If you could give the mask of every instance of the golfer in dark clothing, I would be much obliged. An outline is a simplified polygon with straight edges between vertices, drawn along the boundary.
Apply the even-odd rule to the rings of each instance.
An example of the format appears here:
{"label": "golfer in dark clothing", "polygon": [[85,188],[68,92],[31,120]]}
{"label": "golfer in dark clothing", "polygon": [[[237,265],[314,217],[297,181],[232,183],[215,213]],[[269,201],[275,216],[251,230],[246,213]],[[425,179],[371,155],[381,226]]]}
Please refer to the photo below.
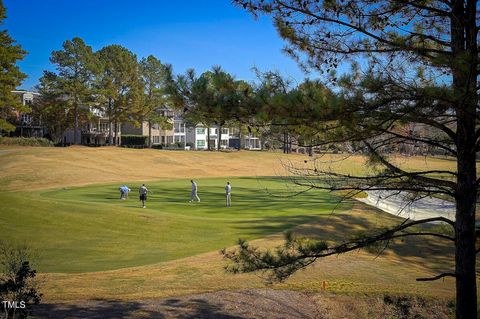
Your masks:
{"label": "golfer in dark clothing", "polygon": [[139,189],[139,198],[142,202],[142,208],[146,208],[145,203],[147,199],[147,196],[148,190],[145,185],[146,184],[142,184],[142,185]]}

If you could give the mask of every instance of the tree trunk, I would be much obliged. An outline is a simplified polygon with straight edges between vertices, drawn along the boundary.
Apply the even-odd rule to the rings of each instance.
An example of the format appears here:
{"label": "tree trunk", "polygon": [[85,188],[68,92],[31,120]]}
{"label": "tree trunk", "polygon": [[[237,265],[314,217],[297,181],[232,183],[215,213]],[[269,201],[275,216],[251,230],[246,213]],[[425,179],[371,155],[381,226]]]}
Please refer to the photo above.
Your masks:
{"label": "tree trunk", "polygon": [[238,148],[239,152],[242,148],[242,126],[243,125],[239,124],[239,131],[238,137],[239,139]]}
{"label": "tree trunk", "polygon": [[477,78],[478,54],[476,34],[476,1],[469,0],[465,9],[463,1],[453,1],[451,24],[453,91],[456,102],[457,134],[456,146],[457,150],[457,180],[456,203],[455,242],[456,307],[456,319],[477,318],[476,260],[475,239],[475,215],[477,194],[476,183],[476,108],[478,102],[476,86]]}
{"label": "tree trunk", "polygon": [[113,105],[113,100],[110,98],[109,97],[108,104],[108,108],[109,114],[108,114],[109,132],[108,141],[108,145],[112,145],[112,117],[113,109],[112,111]]}
{"label": "tree trunk", "polygon": [[222,127],[220,124],[218,127],[218,137],[217,142],[218,140],[217,145],[217,150],[220,151],[221,149],[221,133]]}
{"label": "tree trunk", "polygon": [[209,152],[211,150],[210,145],[210,128],[211,127],[207,126],[207,148]]}
{"label": "tree trunk", "polygon": [[288,133],[286,133],[286,144],[287,154],[290,154],[290,137]]}
{"label": "tree trunk", "polygon": [[477,192],[476,187],[476,167],[475,144],[475,118],[470,115],[475,113],[475,104],[468,107],[460,108],[457,112],[457,150],[458,154],[457,163],[457,190],[456,194],[455,251],[456,297],[456,311],[457,319],[477,318],[477,296],[476,281],[475,216]]}
{"label": "tree trunk", "polygon": [[117,136],[117,132],[118,128],[117,126],[118,124],[116,120],[115,119],[114,126],[114,145],[116,146],[118,145]]}
{"label": "tree trunk", "polygon": [[288,134],[287,133],[288,149],[288,153],[289,155],[292,151],[292,136]]}
{"label": "tree trunk", "polygon": [[121,129],[122,123],[120,123],[122,122],[118,123],[117,132],[118,130],[118,145],[121,146],[122,144]]}
{"label": "tree trunk", "polygon": [[477,193],[475,184],[476,168],[474,152],[472,148],[459,151],[458,162],[457,169],[458,167],[456,211],[455,236],[456,234],[455,251],[456,296],[456,310],[457,319],[477,318],[477,304],[476,273],[475,269],[476,265],[475,239],[475,214]]}
{"label": "tree trunk", "polygon": [[73,140],[73,144],[76,145],[78,144],[78,105],[75,105],[74,108],[74,125]]}
{"label": "tree trunk", "polygon": [[148,140],[148,147],[151,148],[152,148],[152,124],[150,119],[148,122],[149,137]]}
{"label": "tree trunk", "polygon": [[109,118],[109,128],[108,143],[110,145],[112,145],[112,122]]}

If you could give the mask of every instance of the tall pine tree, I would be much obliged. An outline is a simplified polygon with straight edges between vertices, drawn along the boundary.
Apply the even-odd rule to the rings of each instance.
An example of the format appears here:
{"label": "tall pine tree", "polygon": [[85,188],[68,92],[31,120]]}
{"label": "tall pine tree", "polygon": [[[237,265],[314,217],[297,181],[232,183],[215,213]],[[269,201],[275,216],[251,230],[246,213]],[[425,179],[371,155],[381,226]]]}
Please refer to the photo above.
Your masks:
{"label": "tall pine tree", "polygon": [[[94,88],[93,86],[95,75],[98,71],[98,63],[91,47],[87,45],[81,38],[76,37],[71,40],[65,41],[62,46],[63,50],[53,51],[51,56],[50,61],[55,64],[58,73],[48,78],[55,81],[48,87],[52,90],[57,90],[57,95],[60,94],[63,98],[63,106],[72,114],[74,134],[73,137],[75,145],[80,143],[78,134],[80,123],[79,123],[81,115],[87,114],[89,110],[85,106],[93,105],[94,99]],[[49,76],[49,72],[46,72],[44,76]]]}
{"label": "tall pine tree", "polygon": [[[11,91],[16,89],[22,82],[26,78],[25,74],[21,72],[17,64],[17,61],[22,60],[27,53],[16,42],[16,41],[10,37],[7,30],[1,30],[0,33],[0,132],[3,131],[9,132],[15,130],[15,126],[12,123],[15,111],[27,111],[29,110],[23,107],[19,99],[14,96]],[[0,25],[3,24],[6,17],[6,10],[2,0],[0,0]]]}

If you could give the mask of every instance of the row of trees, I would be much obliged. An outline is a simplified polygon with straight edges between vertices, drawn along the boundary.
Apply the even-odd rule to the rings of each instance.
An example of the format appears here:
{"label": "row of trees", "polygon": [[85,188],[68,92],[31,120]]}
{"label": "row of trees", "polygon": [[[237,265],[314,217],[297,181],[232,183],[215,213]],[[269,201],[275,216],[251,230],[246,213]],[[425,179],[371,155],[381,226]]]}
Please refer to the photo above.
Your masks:
{"label": "row of trees", "polygon": [[[221,132],[223,127],[237,127],[240,134],[250,131],[260,122],[264,123],[259,115],[267,100],[262,95],[267,89],[271,95],[276,93],[263,87],[266,83],[252,84],[237,79],[219,66],[215,66],[198,76],[192,68],[184,74],[174,75],[171,66],[162,64],[158,59],[151,55],[138,61],[135,55],[125,48],[118,45],[107,46],[95,52],[78,37],[64,42],[62,50],[52,52],[51,61],[56,67],[56,72],[45,71],[37,88],[41,95],[34,109],[43,120],[55,142],[61,139],[67,127],[73,127],[75,143],[79,143],[77,133],[82,122],[86,122],[91,115],[87,106],[103,110],[111,122],[109,136],[110,144],[116,144],[118,127],[121,123],[130,122],[139,125],[144,121],[148,122],[151,136],[152,123],[161,124],[165,129],[172,124],[158,111],[165,105],[183,114],[183,118],[192,125],[203,124],[207,129],[208,136],[212,125],[219,129],[217,148],[221,146]],[[210,151],[210,135],[206,140]]]}
{"label": "row of trees", "polygon": [[[143,120],[149,123],[150,132],[153,123],[158,123],[166,129],[171,125],[159,112],[159,106],[167,105],[184,114],[186,120],[193,124],[203,123],[207,128],[214,125],[220,127],[237,127],[240,135],[254,131],[275,145],[278,140],[283,140],[284,149],[288,149],[286,140],[293,135],[302,142],[307,131],[290,126],[274,125],[282,123],[285,112],[295,107],[296,101],[289,98],[293,93],[291,84],[275,72],[260,73],[257,69],[258,83],[249,83],[239,80],[217,66],[197,76],[194,70],[189,70],[184,74],[175,76],[170,65],[163,64],[155,57],[151,55],[138,61],[136,56],[126,48],[118,45],[109,45],[96,52],[80,38],[65,41],[61,50],[52,52],[50,60],[56,68],[55,72],[45,70],[37,88],[41,96],[34,105],[32,110],[22,104],[12,93],[27,75],[21,73],[16,63],[24,57],[26,53],[4,30],[0,34],[2,52],[0,56],[2,67],[0,81],[0,130],[8,132],[15,129],[13,113],[18,112],[34,112],[36,117],[41,118],[52,140],[58,144],[68,127],[73,129],[75,143],[80,143],[78,132],[82,125],[90,120],[92,116],[89,107],[103,110],[111,122],[109,126],[109,142],[113,144],[117,143],[118,126],[127,121],[139,125]],[[0,24],[5,18],[5,8],[0,0]],[[312,82],[307,81],[305,85],[312,87]],[[211,149],[209,136],[207,149]],[[220,148],[220,133],[217,144]]]}
{"label": "row of trees", "polygon": [[142,122],[157,123],[167,126],[167,121],[159,112],[159,106],[166,104],[166,80],[170,71],[170,66],[162,64],[155,56],[149,56],[138,61],[135,55],[127,49],[118,45],[109,45],[95,52],[80,37],[63,42],[63,50],[53,51],[50,60],[56,66],[56,72],[45,71],[38,86],[38,90],[41,96],[36,106],[36,110],[42,118],[55,142],[61,139],[67,127],[73,127],[74,141],[76,145],[79,141],[78,131],[82,123],[92,116],[89,109],[94,108],[104,111],[109,120],[109,144],[118,144],[117,134],[120,124],[127,121],[138,125]]}
{"label": "row of trees", "polygon": [[238,127],[239,134],[242,134],[255,114],[248,109],[250,102],[255,96],[253,86],[246,82],[241,80],[237,80],[230,74],[221,69],[219,66],[214,66],[212,70],[204,72],[198,77],[193,69],[188,70],[185,74],[179,75],[169,80],[170,85],[169,96],[175,108],[183,110],[185,116],[185,120],[193,124],[203,124],[207,129],[207,145],[209,150],[211,149],[210,140],[210,127],[215,125],[218,129],[217,140],[217,146],[220,150],[221,142],[221,132],[223,127]]}
{"label": "row of trees", "polygon": [[[15,129],[14,123],[14,112],[33,112],[36,117],[41,118],[52,140],[56,143],[60,142],[68,128],[73,128],[73,139],[75,144],[80,143],[79,129],[93,117],[92,108],[102,110],[110,120],[108,139],[110,144],[116,144],[118,128],[123,122],[129,122],[139,125],[144,121],[148,122],[151,134],[152,124],[157,123],[167,129],[171,124],[159,112],[159,106],[167,105],[184,114],[185,119],[192,124],[202,124],[206,126],[208,135],[213,124],[218,127],[220,133],[222,127],[237,127],[240,138],[239,148],[241,148],[241,135],[254,131],[275,145],[278,140],[283,140],[284,149],[288,149],[286,140],[293,134],[301,141],[306,132],[291,126],[280,126],[286,111],[296,107],[296,101],[289,99],[293,93],[291,84],[275,72],[262,73],[255,69],[260,81],[256,83],[249,83],[239,80],[218,66],[197,76],[193,68],[184,74],[175,76],[170,65],[163,64],[155,57],[151,55],[138,61],[136,55],[120,45],[109,45],[96,52],[80,38],[64,41],[61,50],[51,52],[50,62],[55,66],[55,71],[45,71],[36,90],[41,94],[31,109],[22,105],[12,93],[25,77],[16,64],[26,54],[4,30],[0,34],[3,52],[0,56],[3,67],[0,84],[0,129],[7,132]],[[5,8],[0,0],[0,23],[5,17]],[[210,136],[208,136],[208,149],[211,149]],[[220,148],[221,133],[216,147]],[[305,85],[312,87],[312,82],[307,81]]]}

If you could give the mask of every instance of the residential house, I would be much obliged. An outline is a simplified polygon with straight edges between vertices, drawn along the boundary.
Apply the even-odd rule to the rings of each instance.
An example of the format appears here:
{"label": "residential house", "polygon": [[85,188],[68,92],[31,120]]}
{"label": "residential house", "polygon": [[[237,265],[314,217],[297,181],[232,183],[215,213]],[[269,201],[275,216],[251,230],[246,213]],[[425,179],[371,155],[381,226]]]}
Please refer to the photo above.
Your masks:
{"label": "residential house", "polygon": [[[47,133],[43,126],[40,118],[35,118],[31,113],[27,112],[15,112],[15,122],[16,130],[10,134],[13,136],[32,137],[42,137]],[[30,91],[22,90],[16,90],[11,92],[20,98],[23,105],[29,107],[33,104],[34,99],[39,97],[41,95],[39,93]]]}
{"label": "residential house", "polygon": [[[171,109],[166,106],[162,106],[157,111],[163,116],[167,118],[172,125],[172,129],[164,129],[157,123],[152,123],[151,132],[152,145],[162,145],[167,146],[176,143],[182,143],[185,147],[185,124],[180,116],[175,114]],[[138,127],[130,123],[124,123],[122,126],[122,130],[123,134],[141,135],[148,137],[149,135],[149,123],[145,121]]]}
{"label": "residential house", "polygon": [[[213,126],[208,128],[202,124],[197,124],[195,127],[191,126],[186,128],[186,142],[192,144],[195,149],[200,150],[204,150],[208,149],[208,135],[210,139],[210,145],[211,149],[218,149],[218,134],[220,134],[220,148],[225,149],[229,147],[230,133],[229,135],[230,128],[222,128],[220,133],[218,126]],[[208,129],[210,130],[210,134],[208,134]]]}
{"label": "residential house", "polygon": [[186,124],[180,114],[176,114],[173,118],[173,142],[176,143],[180,143],[186,147]]}
{"label": "residential house", "polygon": [[[260,138],[258,137],[253,133],[250,133],[246,134],[242,134],[241,137],[241,142],[242,148],[250,150],[260,150],[262,149],[261,142]],[[239,148],[240,140],[239,128],[230,128],[229,131],[229,144],[228,144],[230,148],[238,149]]]}

